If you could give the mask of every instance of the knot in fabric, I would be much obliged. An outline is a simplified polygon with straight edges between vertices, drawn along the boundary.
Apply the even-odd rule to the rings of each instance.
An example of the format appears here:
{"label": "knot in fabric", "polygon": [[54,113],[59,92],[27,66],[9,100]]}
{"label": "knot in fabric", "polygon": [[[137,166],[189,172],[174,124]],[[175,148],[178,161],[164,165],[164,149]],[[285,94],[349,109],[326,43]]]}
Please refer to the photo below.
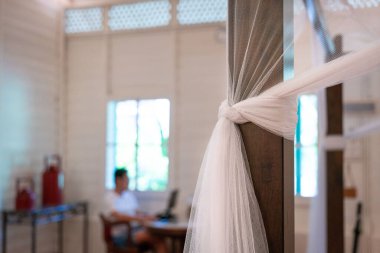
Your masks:
{"label": "knot in fabric", "polygon": [[244,123],[249,122],[248,120],[244,118],[240,112],[235,108],[234,107],[229,105],[227,100],[223,101],[219,108],[219,118],[225,118],[237,124],[241,124]]}

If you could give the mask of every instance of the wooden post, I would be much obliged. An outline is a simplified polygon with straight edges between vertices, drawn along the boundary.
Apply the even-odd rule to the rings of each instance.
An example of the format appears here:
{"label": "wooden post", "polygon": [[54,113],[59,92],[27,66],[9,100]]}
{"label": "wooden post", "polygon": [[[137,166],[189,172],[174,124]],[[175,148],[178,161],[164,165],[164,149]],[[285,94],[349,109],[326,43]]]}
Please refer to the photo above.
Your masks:
{"label": "wooden post", "polygon": [[[293,179],[294,175],[293,158],[293,142],[284,140],[283,138],[275,135],[251,123],[240,125],[241,130],[254,187],[259,205],[262,213],[270,253],[294,253],[294,186]],[[281,33],[276,38],[280,43],[284,44],[285,39],[283,29],[285,8],[293,9],[292,1],[284,1],[266,0],[261,2],[261,9],[267,13],[264,16],[271,18],[271,22],[257,23],[254,29],[265,29],[261,25],[273,27],[273,30],[280,29]],[[282,62],[272,74],[270,80],[266,83],[265,89],[283,80],[283,75],[284,63]],[[280,49],[276,57],[280,58],[283,52]],[[244,19],[241,15],[239,18]]]}
{"label": "wooden post", "polygon": [[[344,253],[344,215],[343,178],[344,158],[342,149],[338,150],[326,150],[326,167],[327,203],[326,207],[327,221],[327,253]],[[340,84],[326,89],[327,117],[327,138],[330,136],[342,136],[343,132],[343,103],[342,84]],[[337,36],[334,41],[336,52],[338,55],[342,53],[342,36]]]}

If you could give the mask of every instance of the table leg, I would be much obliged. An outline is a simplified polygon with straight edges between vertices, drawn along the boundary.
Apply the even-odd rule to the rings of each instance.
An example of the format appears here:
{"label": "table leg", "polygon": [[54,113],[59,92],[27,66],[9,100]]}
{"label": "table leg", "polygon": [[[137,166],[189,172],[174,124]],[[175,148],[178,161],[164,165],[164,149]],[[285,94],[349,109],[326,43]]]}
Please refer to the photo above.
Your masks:
{"label": "table leg", "polygon": [[31,226],[32,224],[31,241],[32,239],[31,244],[31,251],[32,253],[36,253],[37,252],[36,250],[37,246],[36,244],[37,228],[37,219],[35,215],[32,216],[32,221],[30,222],[32,222]]}
{"label": "table leg", "polygon": [[84,211],[83,216],[84,214],[83,231],[83,253],[88,253],[88,237],[89,223],[88,212],[88,208],[87,204],[84,204]]}
{"label": "table leg", "polygon": [[177,253],[176,246],[176,242],[174,238],[171,238],[172,246],[172,253]]}
{"label": "table leg", "polygon": [[2,226],[2,253],[6,253],[7,245],[7,214],[5,213],[3,213]]}
{"label": "table leg", "polygon": [[64,225],[63,221],[59,221],[58,224],[58,251],[59,253],[63,253],[64,252],[63,249],[63,237],[64,229]]}

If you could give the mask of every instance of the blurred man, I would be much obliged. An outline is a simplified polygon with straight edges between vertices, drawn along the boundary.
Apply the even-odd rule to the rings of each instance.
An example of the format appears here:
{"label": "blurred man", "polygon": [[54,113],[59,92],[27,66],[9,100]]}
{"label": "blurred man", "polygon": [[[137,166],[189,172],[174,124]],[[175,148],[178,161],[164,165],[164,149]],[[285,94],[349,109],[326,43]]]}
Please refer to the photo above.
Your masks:
{"label": "blurred man", "polygon": [[[167,253],[165,241],[164,240],[154,237],[147,232],[141,225],[147,222],[154,220],[154,218],[150,216],[144,215],[138,210],[138,203],[134,194],[128,190],[129,178],[125,169],[117,169],[114,174],[115,184],[115,189],[108,192],[105,197],[107,209],[107,214],[120,221],[125,221],[131,224],[133,232],[132,236],[134,243],[138,245],[145,244],[149,244],[159,253]],[[113,240],[116,246],[122,247],[126,245],[127,239],[127,230],[126,226],[121,225],[113,227],[112,234]]]}

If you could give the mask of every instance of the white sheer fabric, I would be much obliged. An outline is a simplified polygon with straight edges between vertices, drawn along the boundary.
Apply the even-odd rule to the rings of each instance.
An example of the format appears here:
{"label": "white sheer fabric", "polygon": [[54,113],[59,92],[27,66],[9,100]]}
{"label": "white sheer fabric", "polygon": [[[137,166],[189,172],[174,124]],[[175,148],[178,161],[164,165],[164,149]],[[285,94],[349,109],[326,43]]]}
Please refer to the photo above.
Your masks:
{"label": "white sheer fabric", "polygon": [[[327,87],[367,72],[380,65],[380,42],[375,43],[361,51],[349,54],[299,75],[294,79],[265,87],[270,81],[269,74],[277,69],[279,60],[283,55],[277,51],[278,42],[277,37],[283,30],[273,31],[269,28],[259,31],[266,33],[268,41],[259,41],[256,47],[271,47],[277,49],[268,57],[263,57],[262,51],[254,47],[253,41],[263,39],[255,29],[257,20],[267,19],[272,13],[277,14],[276,10],[270,9],[267,13],[259,8],[262,1],[229,1],[229,61],[230,81],[228,99],[221,104],[219,111],[219,118],[208,145],[201,167],[194,197],[184,253],[263,253],[268,252],[265,229],[263,225],[260,209],[258,205],[250,176],[247,169],[246,156],[240,132],[237,124],[251,122],[275,134],[292,140],[297,120],[297,95]],[[253,65],[250,57],[258,59],[254,62],[261,65]],[[243,13],[245,18],[241,17],[238,13]]]}
{"label": "white sheer fabric", "polygon": [[297,122],[297,96],[301,94],[311,92],[337,84],[368,72],[376,68],[379,64],[380,48],[380,42],[376,42],[359,52],[353,53],[312,69],[291,80],[280,83],[269,89],[258,96],[249,98],[237,103],[230,107],[225,100],[220,108],[219,115],[224,117],[238,124],[249,122],[254,123],[270,131],[275,134],[282,136],[288,139],[293,139],[295,127]]}
{"label": "white sheer fabric", "polygon": [[260,211],[258,207],[250,177],[246,169],[245,164],[244,151],[238,126],[229,120],[222,117],[218,122],[211,137],[202,165],[193,202],[193,208],[191,216],[190,228],[188,232],[185,252],[218,252],[222,253],[233,252],[267,252],[267,248],[264,229],[261,222]]}

